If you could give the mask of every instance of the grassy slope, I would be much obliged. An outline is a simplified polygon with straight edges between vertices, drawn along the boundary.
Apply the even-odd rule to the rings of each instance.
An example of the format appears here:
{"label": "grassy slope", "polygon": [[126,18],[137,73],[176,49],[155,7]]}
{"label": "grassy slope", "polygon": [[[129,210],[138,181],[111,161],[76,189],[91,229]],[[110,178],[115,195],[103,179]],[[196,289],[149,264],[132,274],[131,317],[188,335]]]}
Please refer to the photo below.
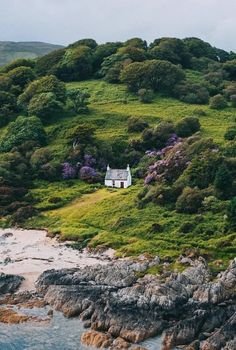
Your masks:
{"label": "grassy slope", "polygon": [[[51,231],[60,231],[63,238],[71,238],[80,241],[89,240],[91,245],[105,244],[116,248],[119,255],[136,255],[145,251],[154,254],[159,254],[163,257],[170,256],[176,256],[188,248],[200,248],[203,253],[207,253],[214,259],[222,259],[226,261],[233,256],[233,249],[229,242],[235,239],[235,234],[226,238],[223,229],[223,213],[215,214],[208,212],[202,217],[191,215],[178,214],[174,211],[168,211],[164,208],[150,204],[143,209],[137,209],[135,202],[136,195],[143,183],[138,183],[126,190],[112,190],[102,189],[89,195],[81,196],[84,192],[95,190],[77,180],[52,184],[40,183],[33,192],[34,196],[42,198],[39,207],[52,208],[47,200],[53,196],[58,196],[62,199],[58,206],[67,205],[61,208],[48,211],[43,215],[28,222],[29,226],[46,227]],[[90,114],[77,116],[69,119],[61,119],[47,128],[51,139],[50,147],[57,158],[62,158],[68,145],[65,140],[66,133],[78,123],[88,122],[97,125],[97,137],[103,139],[114,139],[115,137],[132,138],[138,136],[126,134],[127,118],[132,115],[141,116],[152,125],[161,119],[170,119],[176,121],[187,115],[192,115],[194,110],[200,108],[205,110],[208,115],[201,117],[202,131],[203,135],[211,137],[219,143],[223,144],[223,136],[227,127],[233,123],[234,117],[234,110],[229,108],[223,111],[211,111],[208,106],[200,106],[188,105],[171,98],[166,98],[156,95],[155,101],[151,104],[141,104],[134,95],[127,93],[125,86],[108,84],[102,81],[88,81],[68,84],[68,88],[81,88],[86,89],[91,93],[90,104]],[[191,220],[198,229],[198,234],[194,233],[182,234],[178,229],[181,223]],[[163,232],[156,233],[151,230],[154,223],[160,223],[164,227]],[[222,247],[222,241],[226,243]]]}

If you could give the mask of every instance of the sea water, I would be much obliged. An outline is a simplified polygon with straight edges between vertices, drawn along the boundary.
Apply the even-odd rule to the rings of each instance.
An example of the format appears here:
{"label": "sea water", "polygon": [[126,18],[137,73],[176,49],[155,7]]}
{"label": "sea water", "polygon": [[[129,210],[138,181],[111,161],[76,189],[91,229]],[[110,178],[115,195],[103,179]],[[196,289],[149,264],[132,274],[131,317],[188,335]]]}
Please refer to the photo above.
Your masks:
{"label": "sea water", "polygon": [[[16,325],[0,324],[0,350],[92,350],[93,348],[82,345],[80,341],[81,336],[84,331],[83,324],[78,318],[72,318],[68,319],[58,312],[54,312],[53,318],[49,323],[31,322]],[[157,350],[161,349],[161,339],[158,337],[145,341],[142,345],[151,350]],[[33,309],[31,310],[21,310],[21,312],[37,316],[45,317],[47,309]]]}

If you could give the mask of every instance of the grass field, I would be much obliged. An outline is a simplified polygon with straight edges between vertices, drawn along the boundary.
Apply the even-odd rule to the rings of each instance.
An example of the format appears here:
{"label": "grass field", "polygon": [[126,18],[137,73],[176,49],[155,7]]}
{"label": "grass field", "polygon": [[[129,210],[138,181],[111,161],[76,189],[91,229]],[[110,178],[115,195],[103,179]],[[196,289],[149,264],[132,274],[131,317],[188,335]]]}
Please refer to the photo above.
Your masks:
{"label": "grass field", "polygon": [[[32,195],[38,202],[37,207],[44,210],[42,214],[28,221],[26,225],[30,227],[43,227],[52,232],[61,234],[62,239],[75,239],[81,247],[88,243],[92,247],[103,245],[115,248],[119,256],[128,255],[137,255],[145,251],[153,255],[157,254],[164,258],[174,258],[191,249],[199,250],[203,254],[207,254],[211,260],[221,260],[221,267],[234,256],[235,234],[226,236],[224,232],[224,209],[219,213],[207,212],[201,215],[193,215],[181,214],[153,204],[148,204],[144,209],[138,209],[136,202],[137,193],[144,184],[138,182],[130,188],[125,190],[110,190],[103,188],[97,189],[78,180],[49,184],[45,182],[37,182],[32,190]],[[163,119],[177,121],[183,117],[193,115],[196,109],[203,109],[207,115],[199,118],[202,126],[201,132],[204,136],[211,137],[219,144],[223,144],[225,130],[235,121],[235,109],[228,108],[222,111],[211,110],[208,106],[188,105],[177,100],[156,95],[153,104],[141,104],[135,95],[128,93],[123,85],[108,84],[103,81],[88,81],[78,83],[68,83],[67,88],[80,88],[86,90],[90,93],[90,113],[68,118],[59,119],[47,127],[50,142],[49,147],[58,159],[62,158],[69,146],[66,140],[66,134],[77,125],[85,122],[96,126],[96,137],[105,140],[113,140],[118,137],[126,139],[136,137],[127,133],[127,119],[131,116],[139,116],[153,125]],[[183,223],[190,223],[193,228],[191,232],[187,233],[180,232]],[[157,233],[154,228],[157,223],[163,228]],[[51,203],[51,197],[58,197],[58,203]],[[196,81],[202,78],[195,75]]]}

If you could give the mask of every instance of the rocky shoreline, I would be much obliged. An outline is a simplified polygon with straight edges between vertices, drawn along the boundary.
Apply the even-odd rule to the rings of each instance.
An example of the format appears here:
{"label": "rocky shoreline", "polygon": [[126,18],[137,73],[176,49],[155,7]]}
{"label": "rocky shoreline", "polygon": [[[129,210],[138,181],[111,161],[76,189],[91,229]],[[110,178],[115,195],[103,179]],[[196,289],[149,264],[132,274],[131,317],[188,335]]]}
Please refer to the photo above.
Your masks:
{"label": "rocky shoreline", "polygon": [[[188,350],[232,350],[236,348],[236,293],[236,260],[232,261],[227,270],[221,273],[213,280],[204,259],[190,261],[191,266],[181,273],[165,273],[161,275],[144,275],[147,268],[159,263],[158,259],[151,260],[143,259],[139,261],[123,260],[114,261],[105,266],[99,265],[80,268],[44,271],[38,279],[36,285],[38,295],[53,308],[62,312],[67,317],[79,316],[84,322],[84,326],[89,329],[82,335],[82,342],[87,345],[116,350],[121,349],[144,349],[137,344],[148,338],[164,332],[162,349],[167,350],[179,345]],[[12,276],[0,275],[0,281],[1,291],[13,293],[19,286],[19,276]],[[17,300],[22,302],[26,294],[21,293]],[[144,277],[138,278],[141,273]]]}
{"label": "rocky shoreline", "polygon": [[28,318],[12,309],[13,305],[19,309],[24,308],[43,307],[49,304],[51,308],[48,320],[53,316],[53,309],[60,311],[67,317],[80,317],[86,329],[81,340],[85,345],[114,350],[130,349],[137,350],[145,350],[139,343],[151,337],[163,334],[162,350],[169,350],[177,346],[189,350],[231,350],[236,349],[236,259],[232,261],[227,269],[216,277],[212,276],[204,259],[182,258],[178,261],[187,267],[182,273],[166,271],[162,273],[154,275],[147,274],[148,269],[160,266],[160,258],[151,259],[143,256],[134,261],[129,259],[115,260],[106,264],[101,264],[56,270],[52,269],[43,272],[39,277],[36,283],[36,291],[18,291],[24,280],[23,276],[0,273],[0,322],[23,322],[32,321],[32,318]]}

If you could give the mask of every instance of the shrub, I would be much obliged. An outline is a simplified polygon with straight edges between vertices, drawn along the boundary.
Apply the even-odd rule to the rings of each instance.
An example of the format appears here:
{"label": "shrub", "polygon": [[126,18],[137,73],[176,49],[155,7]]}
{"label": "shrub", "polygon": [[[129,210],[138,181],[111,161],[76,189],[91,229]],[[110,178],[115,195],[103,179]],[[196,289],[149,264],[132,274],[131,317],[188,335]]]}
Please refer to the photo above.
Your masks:
{"label": "shrub", "polygon": [[7,75],[11,80],[13,85],[20,86],[21,89],[23,89],[32,81],[36,78],[36,77],[32,69],[28,67],[18,67],[10,71],[9,72]]}
{"label": "shrub", "polygon": [[154,95],[152,90],[148,89],[140,89],[138,92],[139,100],[140,102],[145,103],[151,103],[153,101]]}
{"label": "shrub", "polygon": [[21,145],[27,141],[35,141],[39,145],[43,146],[46,142],[46,134],[44,130],[43,126],[40,120],[36,117],[27,117],[19,116],[16,120],[8,125],[6,133],[3,137],[0,142],[0,150],[4,152],[8,152],[13,148]]}
{"label": "shrub", "polygon": [[230,97],[230,101],[233,108],[234,106],[236,109],[236,93],[235,95],[231,95]]}
{"label": "shrub", "polygon": [[52,158],[52,155],[48,148],[40,148],[36,150],[35,150],[33,154],[32,154],[30,159],[30,163],[33,169],[37,171],[38,170],[45,164],[49,162]]}
{"label": "shrub", "polygon": [[24,109],[35,95],[43,93],[53,93],[56,97],[57,100],[63,103],[65,102],[66,98],[66,88],[64,83],[58,80],[55,76],[51,75],[50,76],[46,76],[37,80],[36,80],[30,84],[29,85],[24,92],[24,93],[19,96],[18,101],[19,106]]}
{"label": "shrub", "polygon": [[206,116],[207,114],[205,110],[201,109],[195,109],[193,112],[194,115],[201,117],[202,116]]}
{"label": "shrub", "polygon": [[83,166],[80,170],[80,179],[86,181],[90,183],[95,182],[97,182],[98,176],[98,175],[95,169],[91,167],[87,166]]}
{"label": "shrub", "polygon": [[191,214],[199,212],[197,211],[202,207],[202,203],[204,196],[202,192],[202,191],[197,188],[194,188],[186,187],[178,198],[176,202],[176,209],[178,212]]}
{"label": "shrub", "polygon": [[128,120],[128,132],[140,132],[142,131],[149,126],[148,123],[141,119],[136,117],[130,117]]}
{"label": "shrub", "polygon": [[176,124],[176,125],[175,129],[178,136],[182,137],[186,137],[190,136],[196,132],[200,130],[200,123],[198,118],[196,117],[186,117],[182,119]]}
{"label": "shrub", "polygon": [[224,97],[220,94],[213,96],[210,100],[210,108],[212,109],[216,109],[218,110],[223,109],[227,107],[227,102]]}
{"label": "shrub", "polygon": [[12,221],[15,223],[21,223],[28,219],[36,214],[36,209],[31,206],[24,206],[26,207],[19,208],[12,216]]}
{"label": "shrub", "polygon": [[46,120],[52,117],[56,116],[60,116],[64,112],[63,105],[61,102],[56,99],[56,95],[53,93],[49,92],[47,93],[43,93],[35,95],[30,101],[29,105],[28,106],[28,114],[30,115],[34,115],[38,117],[43,120]]}
{"label": "shrub", "polygon": [[195,104],[207,104],[209,101],[209,93],[206,87],[200,85],[187,82],[183,82],[180,84],[176,85],[174,91],[174,95],[182,101],[186,103]]}
{"label": "shrub", "polygon": [[236,228],[236,197],[232,198],[229,204],[227,209],[227,213],[229,225],[232,230],[235,230]]}
{"label": "shrub", "polygon": [[75,167],[70,164],[70,163],[67,162],[63,164],[62,169],[62,175],[63,179],[68,180],[68,179],[72,179],[76,177],[77,171]]}
{"label": "shrub", "polygon": [[162,122],[155,127],[156,128],[150,129],[152,128],[147,128],[143,131],[142,136],[143,143],[146,148],[154,148],[159,149],[163,147],[174,132],[175,131],[174,126],[172,122]]}
{"label": "shrub", "polygon": [[233,180],[229,170],[225,163],[222,163],[217,170],[214,182],[214,186],[219,193],[225,198],[227,198],[229,195],[232,189]]}
{"label": "shrub", "polygon": [[151,89],[154,91],[161,91],[169,93],[172,91],[174,86],[185,78],[185,74],[181,68],[166,61],[156,60],[147,60],[143,62],[135,62],[125,66],[121,73],[120,79],[123,83],[127,84],[128,88],[132,91],[137,91],[144,88],[147,89]]}
{"label": "shrub", "polygon": [[236,126],[233,126],[229,128],[226,130],[225,136],[224,134],[224,139],[230,141],[235,139],[236,135]]}

